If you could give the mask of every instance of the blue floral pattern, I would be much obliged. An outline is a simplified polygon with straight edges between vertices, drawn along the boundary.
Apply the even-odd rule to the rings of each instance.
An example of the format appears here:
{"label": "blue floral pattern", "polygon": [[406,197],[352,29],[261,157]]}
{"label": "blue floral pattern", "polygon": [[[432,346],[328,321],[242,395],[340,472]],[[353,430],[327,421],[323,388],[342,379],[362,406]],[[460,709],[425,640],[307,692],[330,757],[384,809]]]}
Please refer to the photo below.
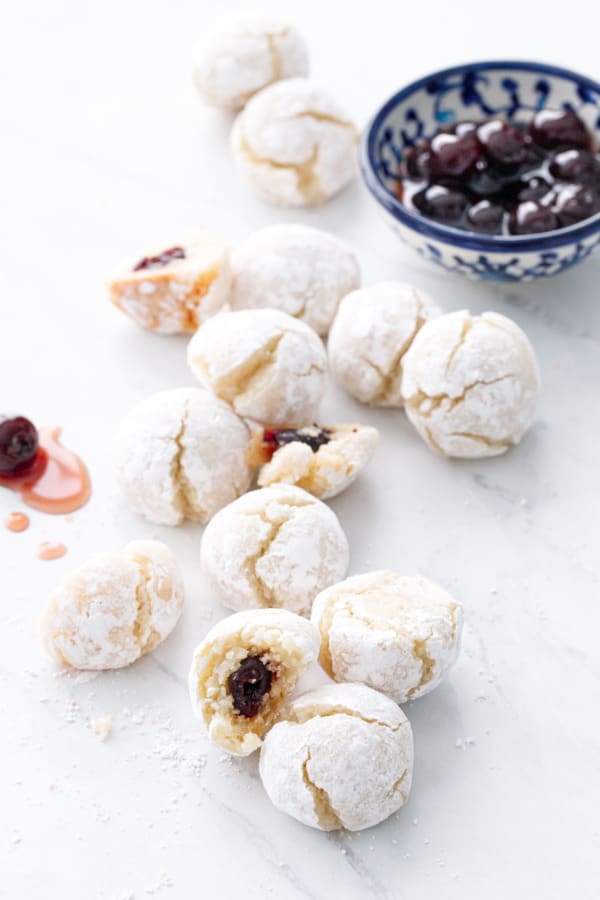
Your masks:
{"label": "blue floral pattern", "polygon": [[494,115],[524,121],[545,106],[569,108],[581,115],[600,140],[600,86],[581,76],[552,67],[525,63],[490,63],[458,67],[422,80],[394,97],[375,119],[365,139],[363,150],[363,172],[368,186],[390,218],[397,233],[423,256],[451,271],[489,280],[512,281],[528,280],[562,271],[587,258],[600,243],[600,216],[576,227],[572,240],[567,232],[538,236],[537,240],[502,239],[490,250],[490,240],[434,225],[425,221],[417,222],[401,206],[395,198],[399,167],[404,152],[422,138],[431,136],[442,125],[469,118],[482,118]]}

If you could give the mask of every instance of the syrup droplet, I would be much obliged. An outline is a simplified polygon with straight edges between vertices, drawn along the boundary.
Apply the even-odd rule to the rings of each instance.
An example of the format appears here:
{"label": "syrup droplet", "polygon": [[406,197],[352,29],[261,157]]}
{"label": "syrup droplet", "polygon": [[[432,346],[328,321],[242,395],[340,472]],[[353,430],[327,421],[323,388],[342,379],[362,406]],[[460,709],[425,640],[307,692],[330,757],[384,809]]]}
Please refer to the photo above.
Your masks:
{"label": "syrup droplet", "polygon": [[19,512],[14,512],[9,514],[5,523],[8,530],[17,533],[26,530],[29,526],[30,522],[29,518],[25,513]]}
{"label": "syrup droplet", "polygon": [[0,477],[0,485],[13,489],[19,493],[23,502],[32,507],[47,513],[56,514],[70,513],[84,505],[90,497],[91,489],[89,474],[82,460],[58,441],[62,430],[58,427],[42,427],[40,431],[40,448],[32,469],[22,476]]}
{"label": "syrup droplet", "polygon": [[59,542],[55,542],[47,541],[40,544],[37,555],[38,559],[46,561],[54,560],[63,557],[67,552],[67,547],[63,544]]}

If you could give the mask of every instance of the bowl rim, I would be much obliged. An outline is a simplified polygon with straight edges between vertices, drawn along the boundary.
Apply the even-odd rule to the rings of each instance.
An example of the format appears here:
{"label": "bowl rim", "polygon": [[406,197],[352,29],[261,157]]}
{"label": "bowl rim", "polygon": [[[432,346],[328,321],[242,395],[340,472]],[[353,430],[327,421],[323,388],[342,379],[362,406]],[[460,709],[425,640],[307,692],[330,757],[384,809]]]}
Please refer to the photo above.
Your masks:
{"label": "bowl rim", "polygon": [[377,174],[374,161],[375,140],[383,121],[398,104],[433,80],[474,69],[490,69],[526,71],[557,76],[580,82],[600,94],[600,83],[575,71],[554,65],[523,60],[485,60],[455,65],[428,74],[410,83],[388,98],[379,108],[369,122],[362,136],[360,148],[360,169],[365,184],[378,203],[403,224],[425,237],[458,247],[489,252],[498,251],[542,251],[574,243],[593,235],[600,230],[600,212],[582,222],[564,228],[529,236],[482,235],[436,223],[408,210],[383,183]]}

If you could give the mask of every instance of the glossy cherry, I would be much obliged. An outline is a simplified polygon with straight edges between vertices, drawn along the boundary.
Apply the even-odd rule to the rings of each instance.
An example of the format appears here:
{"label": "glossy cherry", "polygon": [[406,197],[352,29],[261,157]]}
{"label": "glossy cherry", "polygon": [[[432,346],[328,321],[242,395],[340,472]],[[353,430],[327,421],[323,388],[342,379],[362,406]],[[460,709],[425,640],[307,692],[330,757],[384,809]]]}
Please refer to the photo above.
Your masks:
{"label": "glossy cherry", "polygon": [[264,662],[257,656],[249,656],[241,662],[237,669],[228,677],[228,689],[233,699],[233,705],[237,712],[248,718],[254,717],[258,712],[264,698],[270,689],[273,678],[273,674]]}
{"label": "glossy cherry", "polygon": [[0,420],[0,475],[7,477],[23,475],[34,463],[39,449],[39,438],[37,430],[30,420],[22,416],[10,417],[2,416]]}
{"label": "glossy cherry", "polygon": [[565,109],[543,109],[536,113],[529,127],[529,132],[534,142],[545,149],[572,148],[588,149],[590,145],[590,137],[584,122],[571,110]]}
{"label": "glossy cherry", "polygon": [[582,185],[567,185],[560,190],[556,200],[555,209],[561,226],[566,227],[582,221],[600,212],[600,199],[594,190]]}
{"label": "glossy cherry", "polygon": [[549,169],[554,179],[577,184],[593,185],[600,176],[600,164],[591,152],[585,150],[569,149],[557,153],[552,160]]}
{"label": "glossy cherry", "polygon": [[491,163],[503,166],[519,166],[527,160],[528,150],[526,137],[520,129],[499,119],[492,119],[481,125],[477,131],[477,137]]}
{"label": "glossy cherry", "polygon": [[553,210],[535,201],[524,201],[518,205],[511,215],[509,228],[511,233],[517,235],[526,235],[542,233],[553,230],[559,227],[559,221]]}
{"label": "glossy cherry", "polygon": [[479,145],[473,136],[460,137],[454,134],[440,133],[431,140],[431,150],[429,162],[430,171],[433,177],[438,178],[457,179],[465,176],[475,165],[480,156]]}
{"label": "glossy cherry", "polygon": [[467,206],[467,198],[461,191],[441,185],[433,184],[413,197],[413,202],[416,208],[423,214],[441,223],[452,225],[458,224],[462,218]]}
{"label": "glossy cherry", "polygon": [[467,214],[467,223],[472,230],[479,233],[490,234],[500,234],[505,211],[501,206],[493,203],[488,200],[481,200],[480,202],[470,207]]}

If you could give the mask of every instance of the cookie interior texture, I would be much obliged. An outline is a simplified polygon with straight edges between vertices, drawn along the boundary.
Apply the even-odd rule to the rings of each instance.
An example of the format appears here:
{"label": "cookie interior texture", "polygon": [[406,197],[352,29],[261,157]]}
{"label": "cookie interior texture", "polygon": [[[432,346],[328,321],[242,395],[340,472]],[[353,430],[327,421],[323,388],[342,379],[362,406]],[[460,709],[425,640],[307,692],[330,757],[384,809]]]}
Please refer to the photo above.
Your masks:
{"label": "cookie interior texture", "polygon": [[[196,693],[211,739],[224,749],[234,754],[245,755],[260,747],[263,735],[273,723],[282,705],[295,685],[306,664],[305,649],[295,642],[293,636],[282,631],[265,627],[258,627],[245,634],[242,645],[238,634],[232,634],[207,648],[202,663],[202,673],[196,672]],[[229,686],[230,677],[248,657],[257,657],[265,664],[272,674],[270,689],[264,697],[255,716],[244,716],[235,709],[234,702]]]}

